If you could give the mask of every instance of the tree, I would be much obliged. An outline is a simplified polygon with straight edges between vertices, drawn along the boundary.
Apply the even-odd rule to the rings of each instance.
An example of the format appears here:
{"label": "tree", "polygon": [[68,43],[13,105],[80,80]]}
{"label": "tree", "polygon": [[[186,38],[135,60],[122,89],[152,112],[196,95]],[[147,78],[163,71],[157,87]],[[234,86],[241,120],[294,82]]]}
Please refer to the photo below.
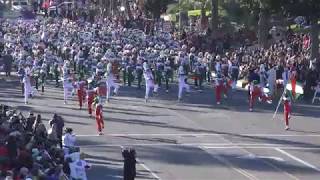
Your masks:
{"label": "tree", "polygon": [[211,29],[213,34],[217,31],[219,20],[218,22],[219,18],[218,11],[219,2],[218,1],[220,0],[211,0],[211,7],[212,5],[211,10]]}
{"label": "tree", "polygon": [[148,15],[152,17],[152,19],[159,19],[161,15],[167,11],[167,6],[174,1],[170,0],[146,0],[144,6],[144,8],[147,14]]}
{"label": "tree", "polygon": [[280,6],[284,15],[288,17],[292,17],[294,18],[298,16],[302,16],[305,17],[310,26],[311,42],[311,57],[312,59],[317,58],[319,58],[319,26],[318,22],[320,18],[320,5],[319,0],[269,0],[271,1],[271,5],[274,9],[278,6]]}

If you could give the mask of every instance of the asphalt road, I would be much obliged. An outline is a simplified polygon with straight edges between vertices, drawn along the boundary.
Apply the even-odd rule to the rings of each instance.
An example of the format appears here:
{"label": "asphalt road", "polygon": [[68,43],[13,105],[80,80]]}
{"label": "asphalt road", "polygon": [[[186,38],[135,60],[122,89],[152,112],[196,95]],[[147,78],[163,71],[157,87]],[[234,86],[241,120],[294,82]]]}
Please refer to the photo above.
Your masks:
{"label": "asphalt road", "polygon": [[213,90],[209,87],[202,93],[194,91],[180,103],[176,101],[177,87],[173,87],[169,94],[165,93],[163,89],[146,104],[143,99],[144,91],[135,89],[135,87],[121,87],[119,96],[112,98],[111,102],[104,107],[105,124],[106,128],[103,136],[98,136],[94,119],[89,117],[86,110],[79,110],[77,102],[73,101],[66,105],[63,104],[63,94],[62,89],[49,86],[43,95],[39,94],[32,99],[30,105],[24,105],[20,89],[17,89],[17,82],[14,78],[10,80],[0,80],[0,102],[27,111],[31,110],[42,114],[46,121],[55,113],[61,114],[65,118],[67,127],[72,127],[77,135],[77,144],[81,147],[81,151],[89,155],[87,161],[94,166],[88,173],[89,180],[113,180],[122,179],[122,170],[123,164],[121,154],[121,147],[134,147],[137,152],[138,161],[137,168],[137,179],[187,180],[240,179],[282,180],[287,179],[316,180],[320,179],[320,105],[298,104],[293,105],[293,116],[290,122],[291,130],[285,132],[281,109],[275,120],[271,120],[276,104],[257,104],[254,112],[248,112],[248,106],[246,93],[239,90],[231,96],[220,105],[215,105]]}

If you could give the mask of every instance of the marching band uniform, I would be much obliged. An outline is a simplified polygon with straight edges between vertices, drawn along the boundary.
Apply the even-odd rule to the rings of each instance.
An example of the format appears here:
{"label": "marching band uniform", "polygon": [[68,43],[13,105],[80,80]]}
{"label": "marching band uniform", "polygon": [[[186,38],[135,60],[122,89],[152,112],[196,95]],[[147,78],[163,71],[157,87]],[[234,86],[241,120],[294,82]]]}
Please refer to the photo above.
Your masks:
{"label": "marching band uniform", "polygon": [[69,97],[69,95],[73,88],[72,79],[71,77],[65,77],[63,80],[64,97],[64,104],[67,104],[67,101]]}
{"label": "marching band uniform", "polygon": [[92,83],[89,81],[88,82],[88,88],[86,92],[87,94],[87,102],[88,112],[91,118],[92,114],[92,105],[94,101],[95,93],[95,91],[94,91]]}
{"label": "marching band uniform", "polygon": [[40,70],[41,85],[41,90],[43,94],[44,90],[46,79],[47,74],[46,73],[47,65],[44,63],[43,63]]}
{"label": "marching band uniform", "polygon": [[32,96],[32,90],[31,83],[30,74],[26,71],[27,72],[23,79],[24,87],[24,100],[25,104],[28,104],[28,99],[31,94]]}
{"label": "marching band uniform", "polygon": [[101,104],[105,102],[106,101],[107,91],[107,87],[105,82],[104,81],[100,81],[99,83],[98,81],[98,85],[95,89],[95,93],[99,100],[99,104],[100,102]]}
{"label": "marching band uniform", "polygon": [[283,99],[284,103],[284,114],[285,126],[285,130],[289,130],[289,121],[291,113],[291,103],[289,98],[287,97],[289,96],[285,96]]}
{"label": "marching band uniform", "polygon": [[128,82],[128,86],[131,87],[131,83],[133,82],[134,78],[133,71],[134,73],[134,64],[133,60],[130,60],[126,67],[126,70],[127,74],[126,72]]}
{"label": "marching band uniform", "polygon": [[231,67],[230,68],[230,72],[232,83],[232,89],[235,89],[236,87],[239,74],[239,67],[236,63],[232,63]]}
{"label": "marching band uniform", "polygon": [[154,79],[151,69],[145,66],[144,67],[144,76],[146,85],[145,98],[145,102],[147,102],[149,98],[149,94],[151,89],[153,88],[153,89],[156,94],[157,90],[157,86],[154,83]]}
{"label": "marching band uniform", "polygon": [[106,83],[107,89],[107,100],[108,102],[110,98],[111,88],[114,88],[114,94],[117,94],[118,92],[119,86],[116,82],[115,84],[115,77],[112,71],[112,64],[110,61],[107,66],[107,79]]}
{"label": "marching band uniform", "polygon": [[137,63],[135,68],[137,77],[138,85],[138,89],[141,89],[141,85],[143,73],[142,60],[139,59]]}
{"label": "marching band uniform", "polygon": [[186,83],[187,75],[186,77],[186,72],[183,66],[184,65],[180,65],[179,69],[178,70],[178,74],[179,78],[178,76],[179,85],[178,100],[179,102],[182,98],[182,94],[184,87],[189,94],[190,91],[190,86]]}
{"label": "marching band uniform", "polygon": [[270,105],[272,102],[272,101],[271,97],[268,96],[264,93],[263,88],[264,87],[259,86],[259,81],[254,80],[250,85],[250,92],[249,107],[249,111],[253,111],[253,106],[254,102],[257,97],[263,101],[264,102],[268,102]]}
{"label": "marching band uniform", "polygon": [[268,72],[268,85],[270,92],[271,95],[273,95],[275,91],[276,76],[276,72],[275,67],[272,67]]}
{"label": "marching band uniform", "polygon": [[172,75],[172,69],[170,63],[170,62],[171,61],[167,60],[164,65],[164,73],[166,88],[166,93],[170,92],[169,91],[169,79]]}
{"label": "marching band uniform", "polygon": [[226,95],[226,89],[224,85],[224,80],[220,72],[218,72],[217,77],[215,83],[215,85],[216,89],[215,87],[216,103],[219,105],[221,102],[221,95],[223,91]]}
{"label": "marching band uniform", "polygon": [[82,109],[83,101],[85,98],[85,90],[86,82],[81,80],[80,78],[79,81],[77,83],[77,94],[79,103],[80,109]]}
{"label": "marching band uniform", "polygon": [[99,135],[103,135],[102,130],[103,129],[104,129],[103,111],[103,107],[101,102],[99,102],[96,104],[95,113],[95,117],[97,125],[97,129],[99,133]]}
{"label": "marching band uniform", "polygon": [[292,94],[294,98],[296,94],[296,76],[297,72],[296,72],[294,67],[292,67],[289,74],[289,79],[291,83],[292,89]]}

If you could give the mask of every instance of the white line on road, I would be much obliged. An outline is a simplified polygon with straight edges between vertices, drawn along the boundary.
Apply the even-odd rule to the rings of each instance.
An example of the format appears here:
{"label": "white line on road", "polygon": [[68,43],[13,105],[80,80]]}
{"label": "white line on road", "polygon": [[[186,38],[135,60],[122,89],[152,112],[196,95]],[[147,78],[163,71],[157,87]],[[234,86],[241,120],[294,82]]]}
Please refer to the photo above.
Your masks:
{"label": "white line on road", "polygon": [[214,155],[208,152],[204,149],[202,148],[204,147],[199,146],[200,150],[201,149],[213,158],[228,166],[235,171],[246,177],[251,180],[258,180],[258,178],[257,178],[253,175],[246,171],[238,167],[236,167],[229,161],[225,158],[221,157],[222,156],[215,154],[217,155]]}
{"label": "white line on road", "polygon": [[[125,134],[106,134],[103,136],[119,137],[123,136],[127,137],[138,136],[165,136],[163,137],[170,136],[193,136],[197,137],[206,136],[228,136],[228,134],[224,134],[206,133],[190,133],[192,134],[183,133],[177,134],[173,133],[165,134],[166,133],[160,134],[147,134],[149,133],[141,134],[132,133],[134,134],[127,133],[123,133]],[[239,136],[260,137],[320,137],[320,134],[238,134],[240,135],[235,134],[235,136]],[[103,137],[96,134],[79,134],[78,137]],[[232,135],[231,135],[229,136],[234,136]]]}
{"label": "white line on road", "polygon": [[148,167],[143,163],[140,159],[136,158],[137,163],[140,165],[146,170],[155,178],[159,180],[161,180],[161,178],[156,174]]}
{"label": "white line on road", "polygon": [[279,148],[275,148],[275,150],[293,159],[298,162],[299,162],[312,169],[316,171],[320,172],[320,169],[313,165],[293,155]]}

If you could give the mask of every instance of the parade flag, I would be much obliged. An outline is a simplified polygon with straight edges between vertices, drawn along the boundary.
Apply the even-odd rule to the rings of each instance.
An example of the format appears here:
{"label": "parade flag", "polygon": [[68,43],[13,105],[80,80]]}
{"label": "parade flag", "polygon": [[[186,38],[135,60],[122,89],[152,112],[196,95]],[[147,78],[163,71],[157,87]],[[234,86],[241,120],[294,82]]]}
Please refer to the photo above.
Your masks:
{"label": "parade flag", "polygon": [[[300,98],[299,97],[304,94],[304,92],[302,84],[301,84],[297,82],[295,83],[290,83],[286,85],[286,91],[291,98],[292,99],[296,100]],[[292,86],[295,85],[294,87]]]}

